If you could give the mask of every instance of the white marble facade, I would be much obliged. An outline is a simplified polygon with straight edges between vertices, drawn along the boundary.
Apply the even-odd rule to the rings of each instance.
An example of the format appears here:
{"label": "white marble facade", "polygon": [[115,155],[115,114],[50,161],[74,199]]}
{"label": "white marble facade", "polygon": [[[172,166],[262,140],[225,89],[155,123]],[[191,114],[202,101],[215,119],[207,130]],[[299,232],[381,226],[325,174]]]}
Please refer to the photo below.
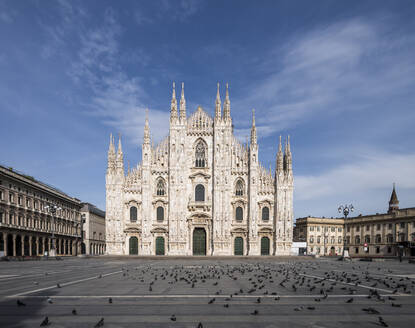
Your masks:
{"label": "white marble facade", "polygon": [[228,88],[222,108],[218,84],[214,119],[199,106],[192,115],[187,116],[183,85],[179,105],[176,99],[174,83],[171,104],[169,135],[156,146],[152,147],[148,117],[145,122],[141,163],[125,174],[122,147],[119,139],[117,152],[111,135],[108,156],[108,167],[106,175],[106,252],[110,255],[226,255],[289,255],[292,241],[293,217],[293,174],[289,137],[283,151],[280,136],[276,160],[276,168],[274,174],[259,163],[257,138],[254,112],[253,114],[250,143],[243,145],[234,137]]}

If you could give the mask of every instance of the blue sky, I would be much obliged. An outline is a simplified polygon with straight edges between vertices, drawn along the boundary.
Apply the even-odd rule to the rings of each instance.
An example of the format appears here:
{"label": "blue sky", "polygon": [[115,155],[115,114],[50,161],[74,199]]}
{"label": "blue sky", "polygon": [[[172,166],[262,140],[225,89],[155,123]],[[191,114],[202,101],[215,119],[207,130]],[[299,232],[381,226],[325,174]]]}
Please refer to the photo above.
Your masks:
{"label": "blue sky", "polygon": [[344,203],[353,203],[358,213],[366,214],[386,211],[393,181],[396,182],[401,207],[415,207],[415,109],[415,1],[407,1],[82,1],[0,1],[0,162],[25,172],[53,185],[78,198],[105,209],[105,173],[109,133],[122,134],[125,160],[135,166],[139,160],[145,108],[150,108],[150,126],[155,142],[167,134],[172,81],[184,82],[189,114],[199,105],[213,113],[217,82],[229,84],[235,133],[242,141],[249,134],[252,107],[256,109],[260,159],[264,166],[274,165],[278,136],[290,134],[295,181],[294,206],[295,217],[309,216],[337,216],[337,206]]}

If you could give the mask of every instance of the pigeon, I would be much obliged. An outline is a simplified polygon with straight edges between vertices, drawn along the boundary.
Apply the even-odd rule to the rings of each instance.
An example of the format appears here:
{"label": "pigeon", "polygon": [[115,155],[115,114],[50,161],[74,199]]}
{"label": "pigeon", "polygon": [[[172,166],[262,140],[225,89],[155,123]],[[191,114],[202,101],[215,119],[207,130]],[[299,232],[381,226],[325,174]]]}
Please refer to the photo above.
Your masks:
{"label": "pigeon", "polygon": [[109,304],[112,304],[113,302],[112,298],[110,297],[108,300]]}
{"label": "pigeon", "polygon": [[38,282],[35,281],[34,284],[37,285],[38,285]]}
{"label": "pigeon", "polygon": [[94,327],[97,328],[104,326],[104,318],[101,318],[95,325]]}
{"label": "pigeon", "polygon": [[17,305],[20,306],[26,306],[26,304],[19,300],[17,300]]}
{"label": "pigeon", "polygon": [[391,296],[389,296],[388,299],[391,300],[395,300],[397,299]]}
{"label": "pigeon", "polygon": [[371,307],[367,308],[363,308],[362,311],[364,311],[369,314],[380,314],[380,312],[375,309]]}
{"label": "pigeon", "polygon": [[57,284],[57,288],[61,288],[61,286],[58,282]]}
{"label": "pigeon", "polygon": [[259,314],[258,310],[254,310],[251,314],[252,315],[258,315]]}
{"label": "pigeon", "polygon": [[49,297],[47,300],[48,303],[51,304],[53,303],[52,299]]}
{"label": "pigeon", "polygon": [[50,324],[48,317],[46,316],[43,320],[40,325],[42,327],[46,326]]}
{"label": "pigeon", "polygon": [[72,312],[73,315],[77,315],[77,313],[76,309],[73,309]]}
{"label": "pigeon", "polygon": [[352,298],[351,298],[347,300],[346,303],[352,303],[354,299]]}
{"label": "pigeon", "polygon": [[201,322],[199,322],[197,328],[203,328],[203,326]]}
{"label": "pigeon", "polygon": [[256,303],[261,303],[261,298],[257,298]]}
{"label": "pigeon", "polygon": [[400,304],[394,303],[390,304],[393,306],[391,307],[402,307],[402,305]]}
{"label": "pigeon", "polygon": [[229,307],[229,304],[224,304],[224,307],[227,308]]}
{"label": "pigeon", "polygon": [[214,298],[210,300],[209,300],[208,304],[212,304],[215,300],[215,298]]}
{"label": "pigeon", "polygon": [[175,315],[173,314],[170,318],[171,321],[176,321],[177,320]]}
{"label": "pigeon", "polygon": [[307,309],[310,310],[315,310],[315,307],[313,306],[308,306]]}
{"label": "pigeon", "polygon": [[380,315],[378,319],[379,320],[379,324],[384,327],[388,327],[388,325]]}

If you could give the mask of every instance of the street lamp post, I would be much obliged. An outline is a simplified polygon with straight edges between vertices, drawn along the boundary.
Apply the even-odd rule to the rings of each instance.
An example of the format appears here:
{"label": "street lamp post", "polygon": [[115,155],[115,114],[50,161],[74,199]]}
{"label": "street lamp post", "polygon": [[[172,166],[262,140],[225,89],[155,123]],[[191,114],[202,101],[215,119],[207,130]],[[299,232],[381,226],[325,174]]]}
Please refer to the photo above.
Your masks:
{"label": "street lamp post", "polygon": [[343,256],[343,258],[349,257],[348,248],[348,246],[346,250],[346,244],[347,240],[346,236],[347,230],[347,217],[349,214],[349,213],[354,211],[354,208],[352,204],[348,205],[341,205],[338,207],[338,211],[339,213],[343,213],[345,221],[344,220],[345,224],[344,229],[345,229],[344,234]]}
{"label": "street lamp post", "polygon": [[57,205],[52,204],[50,205],[46,205],[45,208],[50,214],[51,212],[52,220],[52,224],[51,231],[52,229],[51,244],[51,248],[49,254],[50,256],[54,257],[57,255],[56,252],[56,241],[54,231],[55,233],[55,217],[57,210],[61,210],[62,208],[57,206]]}

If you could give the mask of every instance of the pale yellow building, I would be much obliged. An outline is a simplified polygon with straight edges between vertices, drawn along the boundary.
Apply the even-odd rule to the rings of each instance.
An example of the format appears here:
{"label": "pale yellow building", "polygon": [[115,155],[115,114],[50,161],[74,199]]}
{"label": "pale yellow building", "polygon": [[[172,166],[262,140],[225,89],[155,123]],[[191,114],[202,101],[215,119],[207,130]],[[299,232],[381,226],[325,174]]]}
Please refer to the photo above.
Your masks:
{"label": "pale yellow building", "polygon": [[83,221],[82,251],[83,254],[92,255],[101,255],[105,254],[105,228],[105,212],[99,209],[95,206],[89,203],[82,203],[81,214]]}

